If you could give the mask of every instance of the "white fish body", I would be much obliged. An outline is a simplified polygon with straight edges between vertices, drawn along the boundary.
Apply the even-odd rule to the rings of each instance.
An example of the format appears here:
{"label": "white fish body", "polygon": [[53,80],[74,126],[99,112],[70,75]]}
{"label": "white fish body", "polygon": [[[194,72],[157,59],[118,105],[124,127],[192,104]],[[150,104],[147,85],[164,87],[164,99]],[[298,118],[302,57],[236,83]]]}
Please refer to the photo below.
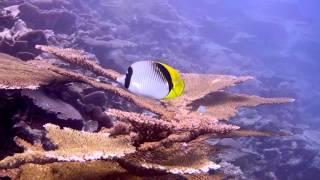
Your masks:
{"label": "white fish body", "polygon": [[[118,78],[118,82],[119,82],[124,85],[125,85],[128,90],[136,94],[149,97],[156,99],[162,99],[166,97],[170,91],[168,82],[166,80],[158,71],[153,61],[140,61],[135,63],[130,66],[126,75]],[[126,78],[130,78],[129,82],[129,86],[128,83],[126,86]],[[130,74],[130,67],[132,72]]]}
{"label": "white fish body", "polygon": [[156,99],[170,99],[179,96],[183,93],[184,87],[184,82],[180,75],[178,71],[166,64],[154,61],[139,61],[132,64],[128,69],[127,74],[118,78],[117,81],[126,87],[130,91],[138,95],[150,97]]}

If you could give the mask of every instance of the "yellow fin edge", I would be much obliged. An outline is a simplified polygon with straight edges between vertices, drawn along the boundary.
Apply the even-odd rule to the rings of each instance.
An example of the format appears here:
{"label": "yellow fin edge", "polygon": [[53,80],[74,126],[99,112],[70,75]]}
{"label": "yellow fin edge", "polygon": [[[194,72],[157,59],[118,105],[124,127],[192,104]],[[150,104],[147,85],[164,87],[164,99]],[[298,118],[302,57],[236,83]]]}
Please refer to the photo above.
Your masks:
{"label": "yellow fin edge", "polygon": [[161,63],[168,71],[171,77],[173,85],[173,87],[169,93],[164,99],[171,99],[176,97],[181,96],[184,90],[185,86],[184,80],[182,79],[180,74],[177,70],[166,64],[162,63]]}

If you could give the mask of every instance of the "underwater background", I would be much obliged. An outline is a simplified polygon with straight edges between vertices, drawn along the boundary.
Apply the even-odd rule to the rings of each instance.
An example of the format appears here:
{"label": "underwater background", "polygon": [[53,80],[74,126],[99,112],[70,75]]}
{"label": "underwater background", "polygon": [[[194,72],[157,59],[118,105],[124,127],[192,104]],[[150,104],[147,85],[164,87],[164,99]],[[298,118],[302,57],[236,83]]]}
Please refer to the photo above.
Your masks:
{"label": "underwater background", "polygon": [[[0,51],[26,60],[36,58],[41,53],[33,48],[34,44],[51,44],[61,47],[71,47],[89,52],[101,65],[125,73],[128,66],[136,61],[156,59],[169,64],[183,72],[237,75],[249,75],[256,78],[239,86],[228,89],[232,92],[244,92],[267,97],[294,97],[296,102],[279,106],[261,106],[249,109],[243,108],[231,122],[245,128],[251,129],[290,132],[291,136],[271,137],[254,137],[210,139],[209,144],[228,146],[223,152],[212,157],[230,164],[230,173],[241,179],[316,179],[320,174],[320,74],[320,17],[318,13],[320,2],[316,0],[243,0],[239,1],[229,0],[130,0],[50,0],[46,1],[36,0],[12,0],[8,1],[0,1],[0,9],[20,5],[19,17],[29,29],[45,30],[44,35],[38,34],[28,40],[29,44],[22,46],[18,44],[8,47],[1,38]],[[11,28],[15,20],[0,19],[1,37],[5,37],[6,28]],[[114,44],[108,44],[107,40],[122,39]]]}

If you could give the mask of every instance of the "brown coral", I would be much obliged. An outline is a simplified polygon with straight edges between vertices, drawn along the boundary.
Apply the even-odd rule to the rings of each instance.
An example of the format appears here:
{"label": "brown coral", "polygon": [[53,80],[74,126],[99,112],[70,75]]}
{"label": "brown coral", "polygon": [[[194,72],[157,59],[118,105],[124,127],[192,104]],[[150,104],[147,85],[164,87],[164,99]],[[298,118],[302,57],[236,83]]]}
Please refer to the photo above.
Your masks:
{"label": "brown coral", "polygon": [[[262,136],[275,135],[269,132],[247,131],[238,130],[238,126],[227,124],[221,120],[225,120],[234,116],[240,107],[251,107],[263,104],[282,103],[293,102],[291,98],[263,98],[256,96],[243,95],[239,94],[234,95],[226,93],[223,89],[253,78],[246,76],[239,77],[219,75],[191,74],[182,74],[185,84],[185,92],[181,97],[171,100],[158,101],[135,95],[115,85],[100,82],[93,78],[65,70],[42,61],[32,61],[27,64],[35,68],[45,69],[49,72],[71,80],[84,82],[94,87],[108,91],[120,96],[142,108],[151,111],[154,115],[123,111],[115,109],[107,109],[106,114],[117,118],[119,122],[113,128],[106,130],[114,135],[110,137],[105,133],[89,133],[66,129],[62,130],[52,125],[47,125],[47,138],[56,146],[55,150],[48,151],[40,150],[29,150],[12,157],[8,157],[0,162],[0,167],[7,168],[15,167],[28,162],[41,163],[60,161],[79,161],[116,158],[115,160],[128,169],[132,167],[137,169],[167,173],[201,173],[220,167],[216,164],[208,160],[208,153],[215,150],[207,147],[202,141],[213,135],[220,137],[228,136],[247,136],[251,135]],[[37,46],[37,48],[55,55],[65,61],[114,80],[118,77],[119,73],[109,69],[102,68],[88,57],[82,51],[45,46]]]}
{"label": "brown coral", "polygon": [[193,109],[202,106],[203,110],[202,115],[208,115],[214,119],[219,120],[227,120],[232,117],[236,115],[237,112],[240,107],[252,107],[263,104],[279,104],[284,103],[293,102],[294,100],[290,98],[266,98],[241,94],[230,94],[226,92],[223,91],[213,92],[200,99],[194,101],[187,106]]}
{"label": "brown coral", "polygon": [[111,69],[107,69],[103,68],[94,62],[90,57],[86,56],[84,51],[67,48],[68,49],[63,49],[51,46],[37,45],[36,44],[36,48],[41,50],[45,52],[51,53],[55,55],[65,61],[71,64],[77,65],[89,70],[97,74],[98,75],[104,76],[111,79],[116,80],[116,79],[119,75],[119,73]]}
{"label": "brown coral", "polygon": [[117,177],[121,177],[125,178],[126,177],[130,177],[126,171],[120,165],[113,161],[91,161],[86,163],[80,162],[57,162],[44,165],[30,164],[26,164],[21,167],[19,174],[21,178],[26,180],[31,179],[35,180],[52,179],[66,179],[64,180],[71,179],[112,179]]}
{"label": "brown coral", "polygon": [[[141,138],[143,138],[142,141],[157,141],[150,146],[146,147],[144,145],[142,149],[146,149],[154,148],[158,147],[163,144],[168,144],[174,142],[180,142],[182,141],[187,142],[201,135],[208,133],[224,134],[240,128],[238,126],[223,124],[213,121],[209,122],[200,118],[191,118],[179,121],[175,121],[173,118],[171,122],[160,119],[157,119],[147,115],[144,115],[132,112],[127,112],[114,109],[109,109],[106,113],[111,116],[117,117],[118,121],[119,120],[130,124],[131,128],[134,132],[138,133]],[[168,138],[161,141],[158,141],[163,135]],[[168,136],[171,134],[180,134],[177,136]]]}
{"label": "brown coral", "polygon": [[67,128],[61,129],[57,126],[48,123],[45,127],[48,132],[46,137],[55,145],[56,149],[48,151],[40,150],[39,149],[35,150],[32,146],[26,146],[24,143],[24,147],[27,148],[25,152],[20,154],[15,154],[14,156],[10,156],[4,159],[0,163],[0,168],[14,168],[26,163],[45,163],[59,161],[83,161],[90,160],[107,159],[111,159],[117,157],[122,157],[127,154],[135,152],[135,148],[131,146],[127,139],[123,137],[110,138],[108,134],[104,133],[91,133],[78,131]]}
{"label": "brown coral", "polygon": [[47,71],[38,67],[36,67],[11,56],[4,54],[0,54],[0,89],[35,89],[42,85],[47,85],[47,84],[59,81],[64,81],[69,79],[58,74],[53,72]]}
{"label": "brown coral", "polygon": [[[183,78],[185,81],[185,90],[184,94],[180,97],[169,101],[165,101],[167,108],[178,109],[177,116],[181,116],[181,114],[187,113],[188,115],[195,114],[195,116],[209,116],[211,120],[226,120],[232,117],[236,114],[238,108],[243,107],[251,107],[256,106],[262,104],[276,104],[292,102],[295,101],[291,98],[264,98],[256,96],[242,95],[232,95],[227,93],[223,91],[224,88],[235,86],[235,85],[246,81],[253,78],[249,76],[240,76],[240,77],[225,75],[197,74],[183,74]],[[201,106],[203,110],[198,112],[194,112]]]}
{"label": "brown coral", "polygon": [[[236,113],[238,108],[243,107],[256,106],[262,104],[281,103],[292,102],[293,100],[289,98],[263,98],[255,96],[241,95],[230,95],[222,90],[226,88],[251,79],[253,77],[245,76],[238,77],[223,75],[197,74],[182,74],[182,77],[185,81],[185,92],[181,97],[171,100],[163,100],[161,105],[154,100],[134,95],[125,90],[110,84],[101,83],[77,73],[69,72],[53,66],[48,66],[48,69],[64,76],[87,83],[95,87],[109,91],[121,96],[141,107],[159,115],[160,118],[153,117],[132,112],[127,112],[111,109],[106,114],[117,117],[121,121],[129,123],[126,129],[130,129],[136,133],[135,138],[136,144],[141,145],[142,149],[155,148],[165,144],[172,143],[175,141],[189,141],[205,134],[212,133],[225,134],[240,127],[231,125],[218,123],[219,120],[225,120],[233,117]],[[38,45],[37,48],[47,52],[52,53],[66,61],[71,63],[76,64],[97,74],[105,76],[114,80],[120,74],[110,70],[104,69],[87,58],[82,51],[71,49],[63,49],[54,47]]]}
{"label": "brown coral", "polygon": [[185,82],[185,90],[183,94],[180,98],[174,99],[172,103],[177,104],[182,103],[180,104],[189,103],[195,100],[202,98],[206,95],[212,92],[217,92],[217,91],[225,89],[227,87],[235,86],[237,84],[253,79],[253,77],[247,76],[241,76],[239,77],[227,75],[223,75],[201,74],[189,74],[185,73],[181,75]]}
{"label": "brown coral", "polygon": [[[163,106],[159,105],[153,100],[147,98],[136,96],[120,88],[110,85],[93,81],[82,75],[64,71],[55,67],[51,67],[50,69],[61,74],[80,80],[98,88],[111,91],[126,98],[141,107],[145,108],[158,114],[168,120],[172,119],[174,117],[173,113],[179,115],[183,111],[187,110],[188,115],[192,110],[187,106],[198,105],[207,106],[205,114],[208,114],[212,120],[216,120],[227,119],[235,115],[237,108],[245,106],[255,106],[260,104],[273,103],[284,103],[293,101],[289,98],[284,98],[276,99],[278,98],[269,99],[243,95],[233,99],[233,100],[244,99],[243,101],[228,101],[220,106],[210,104],[210,102],[215,102],[215,98],[217,97],[221,99],[221,97],[216,96],[218,91],[245,81],[252,79],[250,76],[243,76],[239,77],[223,75],[197,74],[182,74],[183,78],[185,81],[185,92],[181,97],[168,101],[163,101],[167,110],[165,110]],[[63,49],[50,46],[37,45],[36,47],[41,50],[47,52],[52,53],[67,62],[81,66],[95,73],[115,80],[120,74],[110,69],[105,69],[101,67],[84,55],[83,51],[71,49]],[[182,117],[176,117],[180,119]]]}
{"label": "brown coral", "polygon": [[196,142],[192,142],[188,144],[182,143],[176,143],[169,147],[163,147],[146,152],[139,152],[129,155],[124,159],[119,162],[125,162],[136,168],[156,170],[156,171],[177,174],[198,174],[207,172],[211,169],[217,169],[221,167],[219,165],[209,160],[208,154],[215,150],[206,145],[202,143]]}
{"label": "brown coral", "polygon": [[114,161],[90,161],[85,163],[81,162],[57,162],[43,165],[31,164],[27,164],[23,165],[20,169],[10,170],[9,169],[10,173],[4,172],[4,174],[10,175],[13,177],[18,177],[22,180],[27,180],[31,179],[35,180],[52,179],[68,180],[73,179],[93,179],[97,180],[112,179],[169,179],[186,179],[184,178],[193,179],[201,179],[203,180],[217,178],[219,177],[216,175],[201,174],[199,175],[183,175],[161,174],[157,175],[155,174],[151,175],[147,174],[134,174],[129,172]]}

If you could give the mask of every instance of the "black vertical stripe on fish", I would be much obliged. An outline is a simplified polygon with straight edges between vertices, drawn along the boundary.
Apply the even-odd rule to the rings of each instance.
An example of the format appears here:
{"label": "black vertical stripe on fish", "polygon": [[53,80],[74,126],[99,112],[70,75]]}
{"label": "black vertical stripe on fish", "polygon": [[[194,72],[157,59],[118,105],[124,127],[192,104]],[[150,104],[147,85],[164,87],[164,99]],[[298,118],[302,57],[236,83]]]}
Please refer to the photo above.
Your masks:
{"label": "black vertical stripe on fish", "polygon": [[157,63],[154,63],[153,61],[152,66],[152,70],[154,73],[156,82],[158,80],[159,80],[165,83],[166,83],[166,80],[163,75],[160,69],[158,68]]}
{"label": "black vertical stripe on fish", "polygon": [[125,78],[125,88],[127,88],[128,90],[130,83],[133,72],[133,70],[131,66],[128,68],[128,71]]}
{"label": "black vertical stripe on fish", "polygon": [[154,68],[156,73],[157,73],[159,80],[160,80],[165,83],[167,83],[167,80],[164,76],[162,72],[158,66],[157,64],[159,63],[154,63]]}
{"label": "black vertical stripe on fish", "polygon": [[166,66],[164,66],[160,63],[155,63],[157,67],[165,78],[168,83],[169,87],[169,93],[173,87],[173,84],[171,76],[169,72],[165,67]]}

